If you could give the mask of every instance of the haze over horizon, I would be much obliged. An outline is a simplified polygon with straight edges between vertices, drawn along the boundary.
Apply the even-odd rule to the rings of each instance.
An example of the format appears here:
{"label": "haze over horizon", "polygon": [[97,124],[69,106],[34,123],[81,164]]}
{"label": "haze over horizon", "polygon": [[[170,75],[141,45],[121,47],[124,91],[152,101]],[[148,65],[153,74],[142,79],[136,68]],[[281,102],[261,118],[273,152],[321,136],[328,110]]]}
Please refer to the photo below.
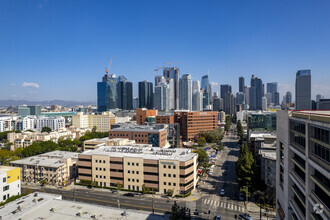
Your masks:
{"label": "haze over horizon", "polygon": [[110,73],[125,76],[134,83],[134,96],[137,96],[137,82],[144,80],[154,82],[155,68],[163,66],[165,62],[183,62],[175,65],[179,67],[181,76],[187,73],[191,74],[194,80],[198,80],[209,71],[210,82],[232,85],[234,93],[238,90],[238,78],[243,75],[248,86],[252,73],[261,78],[264,84],[268,82],[278,82],[281,100],[286,91],[291,91],[294,99],[295,73],[301,69],[312,69],[312,100],[318,93],[330,99],[329,77],[330,73],[330,28],[330,1],[311,2],[307,1],[278,1],[274,2],[246,1],[170,1],[164,2],[142,1],[70,1],[48,1],[44,0],[26,1],[0,1],[0,25],[5,32],[0,35],[0,73],[1,79],[0,100],[12,99],[19,100],[62,100],[83,101],[96,100],[96,83],[101,80],[112,56],[113,60]]}

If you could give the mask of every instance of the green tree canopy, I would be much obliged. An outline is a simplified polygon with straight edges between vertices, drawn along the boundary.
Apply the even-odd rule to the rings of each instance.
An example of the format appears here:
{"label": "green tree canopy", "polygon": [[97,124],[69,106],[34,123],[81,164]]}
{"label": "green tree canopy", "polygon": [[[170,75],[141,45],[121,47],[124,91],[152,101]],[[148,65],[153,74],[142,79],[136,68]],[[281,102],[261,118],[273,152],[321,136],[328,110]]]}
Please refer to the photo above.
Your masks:
{"label": "green tree canopy", "polygon": [[42,132],[47,132],[49,133],[53,130],[51,128],[47,127],[43,127],[41,131]]}

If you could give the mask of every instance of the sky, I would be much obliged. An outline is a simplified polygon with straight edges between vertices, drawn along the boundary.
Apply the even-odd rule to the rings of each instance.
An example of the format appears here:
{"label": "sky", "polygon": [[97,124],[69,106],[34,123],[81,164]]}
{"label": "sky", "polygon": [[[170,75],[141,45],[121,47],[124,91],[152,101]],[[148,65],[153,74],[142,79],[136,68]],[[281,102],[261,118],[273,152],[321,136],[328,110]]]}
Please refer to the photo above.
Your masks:
{"label": "sky", "polygon": [[319,93],[330,99],[330,0],[300,0],[217,0],[179,1],[141,0],[137,1],[47,0],[0,0],[0,99],[49,100],[55,99],[81,101],[96,101],[97,82],[101,80],[112,56],[113,58],[110,73],[125,76],[133,83],[136,97],[138,81],[147,80],[154,82],[155,68],[164,66],[166,62],[178,63],[173,65],[180,68],[180,75],[190,73],[194,80],[201,80],[201,77],[209,72],[210,81],[215,85],[231,84],[235,93],[238,89],[238,78],[243,75],[248,86],[253,73],[264,82],[278,82],[280,97],[287,91],[291,91],[294,97],[295,73],[301,69],[312,69],[312,100]]}

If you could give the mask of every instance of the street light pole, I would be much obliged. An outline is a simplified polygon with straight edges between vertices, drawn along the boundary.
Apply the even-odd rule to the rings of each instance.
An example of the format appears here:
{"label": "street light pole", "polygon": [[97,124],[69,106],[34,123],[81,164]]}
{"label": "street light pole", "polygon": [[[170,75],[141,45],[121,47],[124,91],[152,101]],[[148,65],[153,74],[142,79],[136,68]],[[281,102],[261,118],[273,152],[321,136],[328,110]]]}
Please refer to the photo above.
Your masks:
{"label": "street light pole", "polygon": [[152,190],[152,212],[154,215],[154,196],[153,187]]}

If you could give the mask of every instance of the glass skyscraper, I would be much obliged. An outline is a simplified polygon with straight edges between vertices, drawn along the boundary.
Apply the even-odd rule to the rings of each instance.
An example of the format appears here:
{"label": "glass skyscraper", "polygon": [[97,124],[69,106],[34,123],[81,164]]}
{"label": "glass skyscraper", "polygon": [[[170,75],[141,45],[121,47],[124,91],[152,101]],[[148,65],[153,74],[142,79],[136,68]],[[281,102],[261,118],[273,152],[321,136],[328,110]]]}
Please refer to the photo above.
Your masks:
{"label": "glass skyscraper", "polygon": [[113,109],[117,108],[117,98],[118,100],[117,91],[117,79],[114,74],[110,74],[112,75],[106,75],[102,78],[102,82],[98,82],[97,85],[97,108],[98,112],[108,111],[109,109]]}
{"label": "glass skyscraper", "polygon": [[153,83],[149,82],[145,80],[143,81],[138,83],[139,102],[139,108],[142,108],[153,109]]}
{"label": "glass skyscraper", "polygon": [[296,98],[295,97],[296,105],[296,110],[310,110],[311,108],[311,70],[298,70],[296,74],[295,94]]}

